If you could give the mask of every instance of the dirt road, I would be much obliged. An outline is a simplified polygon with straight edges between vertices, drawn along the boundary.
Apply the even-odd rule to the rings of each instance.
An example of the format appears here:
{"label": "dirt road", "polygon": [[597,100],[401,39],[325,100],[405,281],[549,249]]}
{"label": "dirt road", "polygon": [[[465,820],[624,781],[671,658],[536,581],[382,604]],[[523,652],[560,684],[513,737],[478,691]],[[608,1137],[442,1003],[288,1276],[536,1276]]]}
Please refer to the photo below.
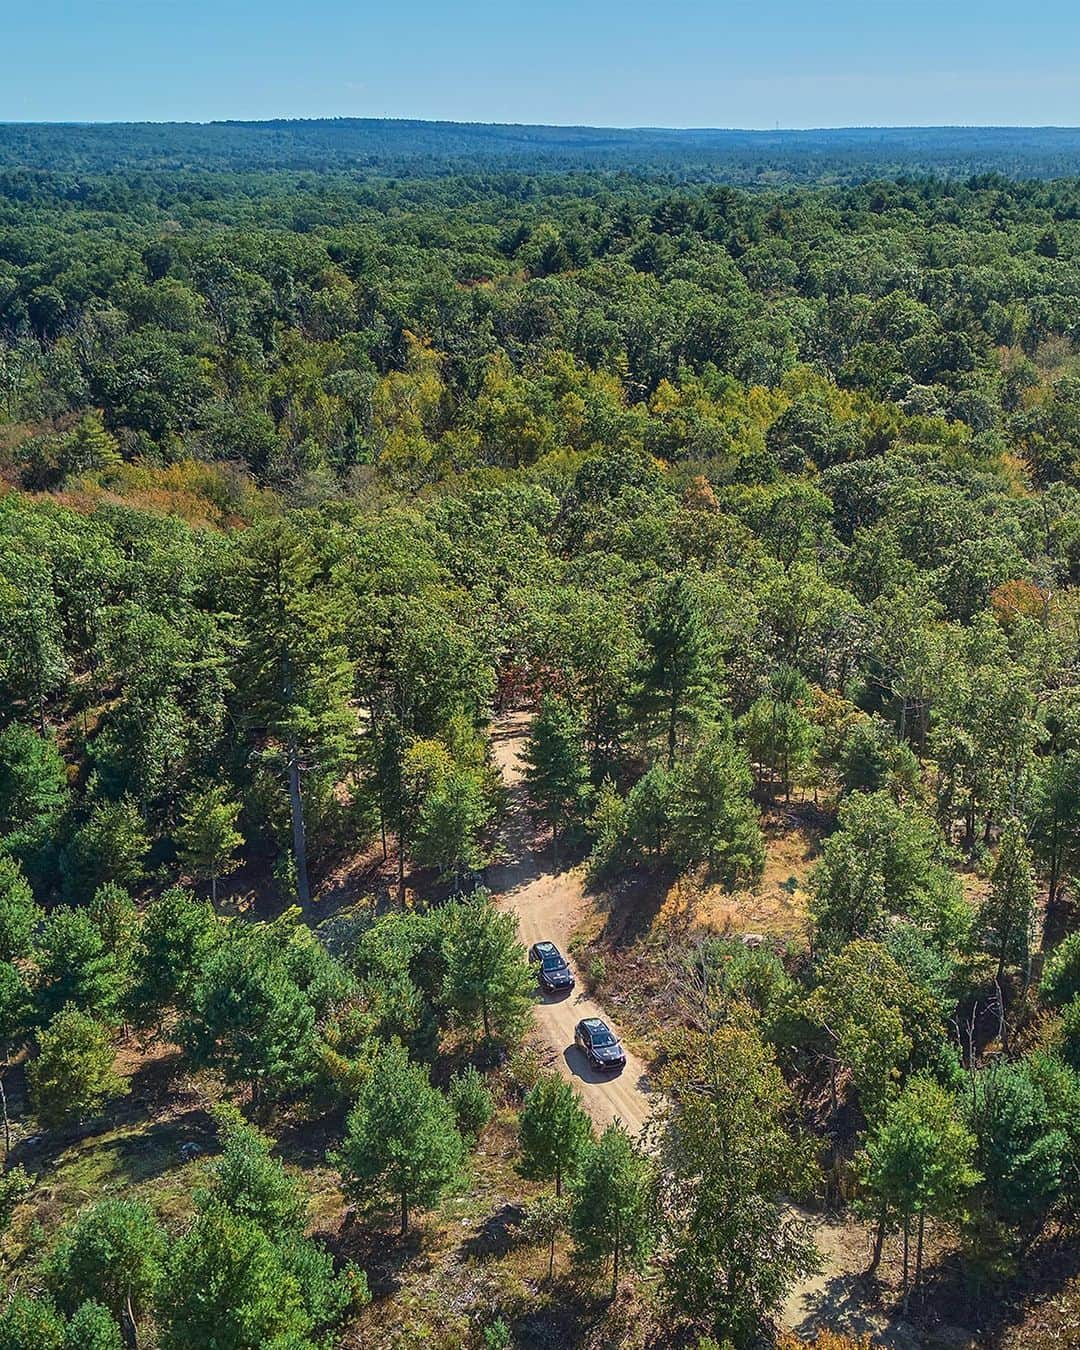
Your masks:
{"label": "dirt road", "polygon": [[[511,793],[510,811],[504,832],[505,862],[489,869],[488,883],[503,908],[518,915],[521,940],[528,946],[541,939],[552,940],[569,959],[569,941],[585,906],[580,869],[562,871],[552,868],[550,855],[534,852],[535,834],[527,812],[519,757],[530,721],[526,713],[510,713],[497,720],[492,734],[493,754]],[[576,1023],[586,1016],[602,1016],[621,1039],[620,1029],[595,1001],[583,992],[580,972],[575,971],[578,986],[566,996],[537,995],[535,1015],[537,1030],[559,1070],[576,1086],[591,1117],[601,1128],[617,1117],[634,1133],[641,1131],[650,1110],[645,1064],[628,1051],[626,1068],[617,1075],[595,1073],[573,1043]]]}
{"label": "dirt road", "polygon": [[[520,759],[530,720],[526,713],[509,713],[496,720],[492,733],[493,754],[511,794],[510,808],[503,836],[505,862],[489,869],[488,883],[501,907],[518,916],[522,941],[529,945],[540,939],[553,940],[568,957],[569,940],[588,904],[583,888],[581,869],[561,871],[552,866],[550,850],[536,851],[536,836],[527,812]],[[863,1289],[857,1273],[867,1260],[866,1233],[862,1226],[807,1214],[823,1260],[821,1271],[798,1282],[789,1292],[779,1317],[782,1327],[808,1335],[820,1326],[857,1335],[870,1334],[873,1344],[899,1350],[916,1350],[920,1343],[909,1324],[883,1314],[871,1291]],[[637,1134],[649,1116],[651,1104],[645,1063],[629,1053],[625,1070],[616,1077],[595,1074],[574,1045],[574,1025],[584,1016],[602,1016],[619,1035],[619,1028],[597,1003],[578,988],[566,997],[537,996],[535,1015],[537,1034],[560,1072],[576,1086],[591,1117],[601,1127],[617,1117]]]}

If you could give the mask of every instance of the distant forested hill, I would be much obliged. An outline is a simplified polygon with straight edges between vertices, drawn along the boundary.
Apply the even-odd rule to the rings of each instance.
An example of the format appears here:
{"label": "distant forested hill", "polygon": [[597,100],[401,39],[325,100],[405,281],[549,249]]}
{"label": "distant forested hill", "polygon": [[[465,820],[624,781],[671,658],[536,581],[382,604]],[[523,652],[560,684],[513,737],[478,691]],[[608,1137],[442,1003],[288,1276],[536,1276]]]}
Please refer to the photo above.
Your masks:
{"label": "distant forested hill", "polygon": [[409,175],[510,168],[533,172],[579,169],[635,170],[740,183],[791,181],[851,181],[870,176],[903,173],[958,175],[992,172],[1021,177],[1055,177],[1080,172],[1080,128],[869,128],[799,131],[616,129],[362,119],[329,119],[195,124],[0,124],[0,166],[84,172],[124,168],[269,169],[371,169]]}

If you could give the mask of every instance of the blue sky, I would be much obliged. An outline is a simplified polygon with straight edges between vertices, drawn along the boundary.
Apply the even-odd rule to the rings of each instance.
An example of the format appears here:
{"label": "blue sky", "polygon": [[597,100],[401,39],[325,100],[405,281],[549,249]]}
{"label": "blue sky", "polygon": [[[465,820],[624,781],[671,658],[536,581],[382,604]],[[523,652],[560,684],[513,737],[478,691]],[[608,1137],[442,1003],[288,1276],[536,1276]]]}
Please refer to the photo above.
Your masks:
{"label": "blue sky", "polygon": [[5,75],[0,83],[0,120],[199,120],[285,116],[375,116],[607,125],[794,127],[879,124],[1080,124],[1080,2],[1076,0],[983,0],[713,0],[576,0],[501,0],[352,0],[16,0],[0,0]]}

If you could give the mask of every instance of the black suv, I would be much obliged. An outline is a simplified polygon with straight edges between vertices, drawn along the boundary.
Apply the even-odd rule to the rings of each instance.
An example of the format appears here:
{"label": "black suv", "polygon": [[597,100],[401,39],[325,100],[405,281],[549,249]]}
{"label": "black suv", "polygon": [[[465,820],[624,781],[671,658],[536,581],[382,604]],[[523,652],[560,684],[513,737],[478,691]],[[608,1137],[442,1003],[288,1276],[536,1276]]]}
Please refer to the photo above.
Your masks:
{"label": "black suv", "polygon": [[537,965],[540,984],[546,990],[556,993],[574,988],[575,981],[568,964],[553,942],[541,940],[530,949],[530,961]]}
{"label": "black suv", "polygon": [[618,1040],[605,1022],[598,1018],[585,1018],[577,1024],[575,1032],[575,1043],[584,1054],[592,1067],[599,1070],[613,1070],[625,1067],[626,1055]]}

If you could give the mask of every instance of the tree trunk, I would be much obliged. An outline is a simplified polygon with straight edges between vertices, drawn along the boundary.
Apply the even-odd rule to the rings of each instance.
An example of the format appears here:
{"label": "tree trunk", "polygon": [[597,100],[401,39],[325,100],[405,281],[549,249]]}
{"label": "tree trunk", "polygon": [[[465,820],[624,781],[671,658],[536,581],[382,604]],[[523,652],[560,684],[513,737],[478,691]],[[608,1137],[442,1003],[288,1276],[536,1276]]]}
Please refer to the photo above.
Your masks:
{"label": "tree trunk", "polygon": [[0,1072],[0,1108],[2,1112],[4,1139],[4,1157],[0,1172],[6,1172],[11,1146],[10,1123],[3,1080],[3,1072]]}
{"label": "tree trunk", "polygon": [[678,706],[677,697],[673,693],[669,713],[668,736],[668,772],[674,771],[676,759],[677,733],[677,720]]}
{"label": "tree trunk", "polygon": [[909,1292],[909,1264],[910,1242],[910,1216],[905,1214],[903,1222],[903,1266],[902,1273],[903,1307],[905,1313],[907,1312]]}
{"label": "tree trunk", "polygon": [[216,873],[211,876],[212,903],[216,908],[217,898],[217,887],[218,877]]}
{"label": "tree trunk", "polygon": [[407,1193],[403,1190],[400,1196],[400,1236],[404,1237],[408,1234],[409,1214]]}
{"label": "tree trunk", "polygon": [[562,1166],[557,1164],[555,1172],[556,1198],[561,1198],[562,1192]]}
{"label": "tree trunk", "polygon": [[138,1350],[138,1329],[132,1305],[130,1293],[126,1296],[125,1305],[125,1310],[128,1333],[127,1340],[132,1350]]}
{"label": "tree trunk", "polygon": [[549,1261],[548,1276],[549,1284],[553,1279],[554,1257],[555,1253],[556,1237],[556,1231],[554,1227],[552,1229],[549,1247]]}
{"label": "tree trunk", "polygon": [[310,902],[310,891],[307,866],[306,847],[306,835],[304,822],[299,755],[295,745],[290,745],[288,761],[290,802],[295,869],[298,898],[302,907],[306,908]]}
{"label": "tree trunk", "polygon": [[617,1234],[615,1240],[613,1251],[613,1275],[611,1293],[611,1300],[614,1301],[617,1295],[619,1278],[621,1235]]}
{"label": "tree trunk", "polygon": [[863,1275],[868,1277],[876,1272],[881,1260],[886,1227],[886,1212],[883,1204],[879,1217],[875,1234],[874,1245],[870,1263]]}
{"label": "tree trunk", "polygon": [[484,1029],[485,1039],[490,1039],[491,1035],[488,999],[485,992],[481,999],[483,1025]]}
{"label": "tree trunk", "polygon": [[920,1288],[922,1275],[924,1244],[925,1213],[920,1212],[918,1221],[914,1286],[916,1292]]}

